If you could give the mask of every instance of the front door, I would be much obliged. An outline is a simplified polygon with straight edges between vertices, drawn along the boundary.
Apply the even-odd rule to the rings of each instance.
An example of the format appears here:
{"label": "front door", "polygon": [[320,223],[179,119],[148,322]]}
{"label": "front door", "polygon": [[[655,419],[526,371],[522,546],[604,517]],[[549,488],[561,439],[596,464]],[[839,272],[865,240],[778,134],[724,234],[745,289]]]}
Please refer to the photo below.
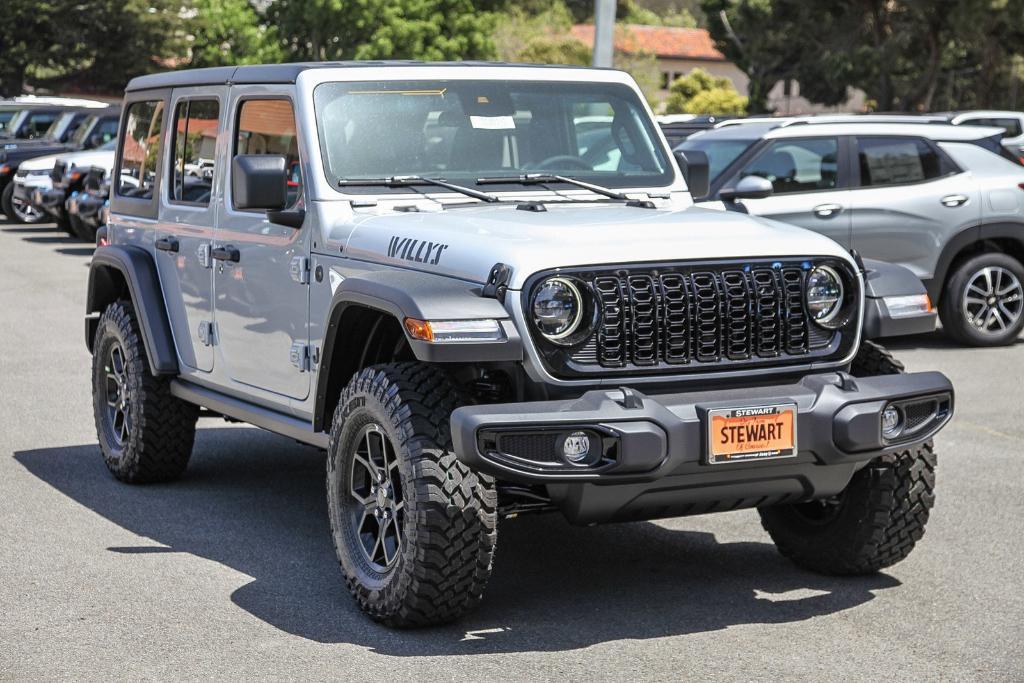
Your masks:
{"label": "front door", "polygon": [[922,279],[933,278],[939,254],[950,236],[979,223],[981,216],[979,189],[970,174],[957,169],[941,150],[921,138],[886,136],[867,136],[857,138],[859,185],[850,191],[853,222],[853,245],[862,256],[906,266]]}
{"label": "front door", "polygon": [[725,185],[732,186],[747,175],[758,175],[772,182],[773,194],[767,198],[739,200],[749,213],[810,229],[829,237],[849,249],[851,222],[849,207],[849,192],[841,178],[840,140],[836,137],[815,137],[817,138],[781,139],[772,141]]}
{"label": "front door", "polygon": [[[180,359],[186,366],[207,372],[213,369],[213,273],[210,255],[217,216],[215,196],[221,190],[215,186],[216,175],[213,167],[226,97],[226,86],[174,90],[171,97],[167,163],[161,199],[160,219],[155,227],[156,260]],[[211,165],[198,173],[198,162],[203,159],[211,159]]]}
{"label": "front door", "polygon": [[[225,197],[220,209],[215,239],[215,281],[218,363],[222,363],[229,381],[265,390],[283,399],[305,399],[310,391],[310,375],[303,361],[308,340],[308,276],[304,268],[309,252],[309,231],[269,223],[264,212],[236,210],[231,193],[231,163],[225,169]],[[289,86],[242,86],[231,87],[228,159],[237,154],[271,154],[287,156],[289,169],[299,163],[299,144]],[[301,183],[288,183],[294,195],[292,205],[303,203]]]}

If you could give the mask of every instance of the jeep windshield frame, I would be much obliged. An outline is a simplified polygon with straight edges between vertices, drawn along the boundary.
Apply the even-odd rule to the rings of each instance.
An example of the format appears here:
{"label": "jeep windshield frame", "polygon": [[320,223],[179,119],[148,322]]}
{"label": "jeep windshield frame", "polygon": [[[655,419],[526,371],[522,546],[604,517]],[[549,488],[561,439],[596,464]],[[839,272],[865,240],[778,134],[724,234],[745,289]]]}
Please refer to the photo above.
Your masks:
{"label": "jeep windshield frame", "polygon": [[[417,80],[326,81],[313,88],[313,103],[324,173],[333,189],[342,194],[364,194],[372,185],[374,194],[408,193],[408,186],[358,181],[398,177],[442,178],[452,185],[474,186],[478,178],[509,178],[508,185],[495,185],[499,192],[526,192],[518,178],[530,173],[551,177],[550,184],[565,189],[584,185],[556,180],[557,175],[604,188],[657,189],[660,193],[677,182],[676,168],[637,90],[622,82],[447,79]],[[448,193],[458,190],[437,186],[437,192]]]}

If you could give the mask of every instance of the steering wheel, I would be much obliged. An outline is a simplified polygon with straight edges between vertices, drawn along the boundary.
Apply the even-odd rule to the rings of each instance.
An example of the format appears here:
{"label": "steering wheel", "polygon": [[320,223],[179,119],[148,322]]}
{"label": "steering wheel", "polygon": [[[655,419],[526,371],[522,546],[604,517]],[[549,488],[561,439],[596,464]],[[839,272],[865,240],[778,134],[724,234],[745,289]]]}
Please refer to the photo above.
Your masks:
{"label": "steering wheel", "polygon": [[592,171],[593,169],[589,164],[578,156],[568,155],[556,155],[544,159],[533,167],[538,170],[551,170],[552,165],[556,167],[567,164],[575,167],[581,170]]}

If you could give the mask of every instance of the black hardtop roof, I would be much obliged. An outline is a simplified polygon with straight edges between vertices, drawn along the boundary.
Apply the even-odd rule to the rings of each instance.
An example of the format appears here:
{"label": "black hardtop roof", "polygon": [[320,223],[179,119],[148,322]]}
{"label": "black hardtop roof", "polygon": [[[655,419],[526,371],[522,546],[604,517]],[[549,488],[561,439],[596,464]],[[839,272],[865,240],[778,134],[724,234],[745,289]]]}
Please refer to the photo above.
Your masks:
{"label": "black hardtop roof", "polygon": [[327,68],[410,67],[477,66],[481,67],[506,66],[541,68],[594,68],[562,65],[532,64],[521,64],[505,62],[468,61],[456,62],[432,62],[409,60],[380,60],[376,61],[348,61],[291,63],[199,68],[160,73],[133,78],[126,87],[126,92],[154,89],[206,85],[238,84],[293,83],[301,72],[312,69]]}

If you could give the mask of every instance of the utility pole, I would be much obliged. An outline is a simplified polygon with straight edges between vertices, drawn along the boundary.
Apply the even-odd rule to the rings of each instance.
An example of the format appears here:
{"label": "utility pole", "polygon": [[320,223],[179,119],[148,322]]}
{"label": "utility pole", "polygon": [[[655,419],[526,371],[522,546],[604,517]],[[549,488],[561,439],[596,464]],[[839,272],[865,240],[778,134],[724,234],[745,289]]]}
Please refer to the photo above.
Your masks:
{"label": "utility pole", "polygon": [[593,66],[609,68],[613,66],[613,49],[614,29],[616,10],[616,0],[595,0],[595,35],[592,62]]}

